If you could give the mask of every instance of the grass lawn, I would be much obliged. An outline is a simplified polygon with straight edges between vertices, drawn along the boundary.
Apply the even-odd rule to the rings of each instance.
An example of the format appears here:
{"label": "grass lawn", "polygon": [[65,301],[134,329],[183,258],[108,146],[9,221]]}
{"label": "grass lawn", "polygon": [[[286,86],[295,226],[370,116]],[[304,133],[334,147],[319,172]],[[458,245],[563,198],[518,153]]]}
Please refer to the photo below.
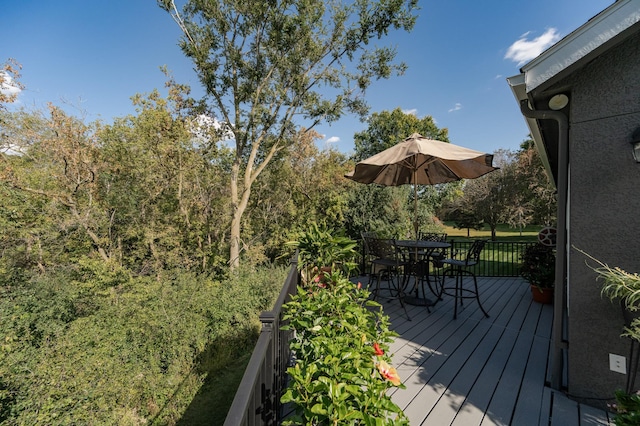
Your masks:
{"label": "grass lawn", "polygon": [[[530,225],[524,228],[521,233],[518,229],[512,228],[505,224],[502,224],[497,227],[496,237],[498,241],[537,241],[538,232],[545,226],[539,225]],[[480,230],[469,229],[469,235],[467,235],[467,229],[458,229],[453,227],[453,222],[444,222],[445,231],[448,239],[467,238],[484,238],[491,239],[491,233],[490,228],[486,225]]]}

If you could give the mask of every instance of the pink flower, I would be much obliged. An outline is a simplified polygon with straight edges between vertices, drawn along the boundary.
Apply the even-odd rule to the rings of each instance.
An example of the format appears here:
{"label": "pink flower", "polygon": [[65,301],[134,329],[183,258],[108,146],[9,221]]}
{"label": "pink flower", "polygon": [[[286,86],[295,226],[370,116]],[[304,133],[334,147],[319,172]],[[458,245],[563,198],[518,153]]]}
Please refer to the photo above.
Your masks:
{"label": "pink flower", "polygon": [[380,361],[377,365],[378,370],[382,376],[382,377],[391,382],[394,386],[398,386],[401,384],[401,380],[398,374],[396,369],[390,366],[384,361]]}
{"label": "pink flower", "polygon": [[384,355],[384,352],[380,347],[378,343],[374,343],[373,345],[374,353],[376,356],[380,356]]}

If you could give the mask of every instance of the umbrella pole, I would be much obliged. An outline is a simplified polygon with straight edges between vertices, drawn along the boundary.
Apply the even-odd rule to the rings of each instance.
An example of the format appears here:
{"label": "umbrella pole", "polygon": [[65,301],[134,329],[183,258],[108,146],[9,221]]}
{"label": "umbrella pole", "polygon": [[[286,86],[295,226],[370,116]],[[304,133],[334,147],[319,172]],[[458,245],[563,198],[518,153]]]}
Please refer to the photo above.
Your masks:
{"label": "umbrella pole", "polygon": [[418,171],[414,170],[414,222],[414,234],[416,242],[418,239],[418,216],[417,197],[417,186],[416,182],[417,176],[417,172]]}

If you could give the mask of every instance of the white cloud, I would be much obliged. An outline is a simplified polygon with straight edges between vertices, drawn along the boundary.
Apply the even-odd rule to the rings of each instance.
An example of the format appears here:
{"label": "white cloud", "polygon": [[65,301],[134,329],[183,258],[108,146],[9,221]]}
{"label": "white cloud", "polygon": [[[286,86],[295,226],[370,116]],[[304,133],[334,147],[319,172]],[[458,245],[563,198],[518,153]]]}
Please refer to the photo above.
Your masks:
{"label": "white cloud", "polygon": [[208,140],[211,134],[214,134],[222,140],[230,140],[234,138],[233,129],[224,122],[219,121],[215,118],[203,114],[199,114],[190,124],[190,133],[201,143]]}
{"label": "white cloud", "polygon": [[448,112],[454,112],[462,109],[462,107],[461,103],[456,103],[453,108],[449,109]]}
{"label": "white cloud", "polygon": [[13,83],[12,77],[8,73],[0,71],[0,92],[5,95],[10,96],[19,94],[21,91],[21,89],[15,85]]}
{"label": "white cloud", "polygon": [[561,39],[560,35],[555,28],[549,28],[540,36],[531,40],[526,39],[530,35],[530,31],[524,34],[515,42],[509,47],[505,55],[505,59],[509,59],[515,62],[520,66],[540,55],[546,49]]}
{"label": "white cloud", "polygon": [[403,110],[403,114],[404,113],[408,115],[412,115],[417,116],[417,109],[414,108],[412,109]]}
{"label": "white cloud", "polygon": [[332,136],[327,139],[326,142],[328,144],[336,143],[340,141],[340,138],[337,136]]}

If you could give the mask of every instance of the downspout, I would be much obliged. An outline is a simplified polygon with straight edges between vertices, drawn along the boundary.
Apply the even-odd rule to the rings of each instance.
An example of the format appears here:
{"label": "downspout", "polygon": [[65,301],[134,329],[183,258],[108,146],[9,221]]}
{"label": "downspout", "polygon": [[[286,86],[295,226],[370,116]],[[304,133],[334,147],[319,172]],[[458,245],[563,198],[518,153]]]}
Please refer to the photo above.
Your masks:
{"label": "downspout", "polygon": [[521,112],[526,117],[538,120],[552,119],[558,123],[558,169],[557,186],[558,194],[557,217],[557,227],[555,283],[554,306],[554,316],[552,328],[552,338],[553,342],[551,364],[551,387],[559,391],[562,385],[563,363],[563,350],[568,348],[568,343],[563,339],[564,321],[564,309],[566,305],[566,288],[567,254],[567,212],[569,155],[568,118],[563,112],[551,110],[532,110],[527,99],[520,101]]}

